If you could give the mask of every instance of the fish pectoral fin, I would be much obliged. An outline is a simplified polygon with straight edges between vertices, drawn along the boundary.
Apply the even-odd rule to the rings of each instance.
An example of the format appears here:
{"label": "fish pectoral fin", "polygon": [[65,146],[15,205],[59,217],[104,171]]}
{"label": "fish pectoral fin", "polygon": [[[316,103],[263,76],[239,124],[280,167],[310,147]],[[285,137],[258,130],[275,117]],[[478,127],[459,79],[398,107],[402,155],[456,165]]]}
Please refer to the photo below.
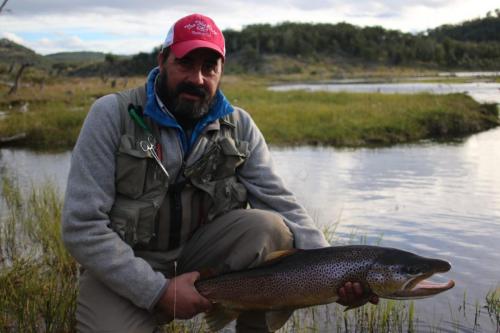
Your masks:
{"label": "fish pectoral fin", "polygon": [[222,306],[216,303],[211,310],[205,314],[205,320],[211,332],[215,332],[223,328],[238,317],[240,313],[236,311],[233,311]]}
{"label": "fish pectoral fin", "polygon": [[301,251],[298,249],[293,248],[295,249],[292,249],[277,251],[272,252],[266,255],[265,259],[263,264],[274,263],[272,262],[278,261],[282,259],[299,251]]}
{"label": "fish pectoral fin", "polygon": [[269,331],[273,332],[278,330],[279,329],[283,326],[284,326],[293,313],[294,310],[282,310],[280,311],[267,311],[265,315],[266,319],[266,323]]}

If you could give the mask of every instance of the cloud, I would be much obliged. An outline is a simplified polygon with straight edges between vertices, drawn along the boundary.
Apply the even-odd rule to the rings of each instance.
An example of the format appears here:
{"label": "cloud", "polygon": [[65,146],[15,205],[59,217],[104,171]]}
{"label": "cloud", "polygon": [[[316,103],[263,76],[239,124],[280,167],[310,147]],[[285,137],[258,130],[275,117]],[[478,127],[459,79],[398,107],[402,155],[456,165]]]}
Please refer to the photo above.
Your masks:
{"label": "cloud", "polygon": [[65,48],[73,50],[84,49],[87,47],[83,40],[77,36],[70,36],[58,39],[41,38],[37,43],[40,47],[52,49],[50,48],[57,48],[63,46]]}
{"label": "cloud", "polygon": [[18,44],[25,44],[25,41],[19,36],[14,33],[8,32],[3,32],[2,34],[2,38],[5,38],[10,40]]}
{"label": "cloud", "polygon": [[8,3],[13,14],[21,16],[49,15],[56,14],[76,15],[83,14],[90,14],[98,12],[116,12],[140,14],[169,10],[177,11],[181,9],[185,10],[190,7],[193,10],[209,10],[215,6],[220,7],[224,6],[222,2],[218,1],[204,1],[186,0],[172,4],[165,1],[145,0],[140,1],[134,0],[73,0],[69,1],[65,0],[16,0]]}
{"label": "cloud", "polygon": [[[242,0],[224,1],[210,0],[206,1],[184,0],[173,3],[157,0],[145,0],[141,1],[133,0],[74,0],[70,1],[64,0],[16,0],[8,3],[12,13],[21,16],[27,15],[32,16],[36,15],[59,14],[72,15],[89,14],[101,12],[115,12],[142,14],[163,11],[180,11],[188,13],[193,12],[231,14],[236,8],[240,8],[251,13],[256,17],[263,13],[261,9],[270,6],[290,10],[297,9],[303,11],[329,10],[337,8],[342,8],[349,3],[353,15],[357,12],[368,12],[375,7],[385,11],[398,11],[406,7],[423,6],[430,8],[439,8],[457,2],[452,0],[409,0],[405,1],[395,0],[358,0],[354,1],[336,0],[279,0],[271,2],[267,0]],[[372,15],[378,15],[375,11]]]}
{"label": "cloud", "polygon": [[136,48],[151,51],[150,45],[155,45],[155,40],[147,40],[140,38],[136,38],[124,40],[98,40],[84,41],[77,36],[67,36],[60,38],[42,38],[33,42],[23,43],[41,54],[48,54],[60,52],[83,51],[98,51],[107,53],[122,54],[133,54],[138,52]]}

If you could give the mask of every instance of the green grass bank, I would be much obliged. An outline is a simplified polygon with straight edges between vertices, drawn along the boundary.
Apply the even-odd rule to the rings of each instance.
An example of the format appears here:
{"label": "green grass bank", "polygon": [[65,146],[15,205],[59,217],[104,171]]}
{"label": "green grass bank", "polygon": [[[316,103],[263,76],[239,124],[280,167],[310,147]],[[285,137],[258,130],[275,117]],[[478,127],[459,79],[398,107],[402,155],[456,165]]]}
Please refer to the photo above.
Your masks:
{"label": "green grass bank", "polygon": [[480,104],[464,94],[439,95],[425,94],[408,95],[398,94],[308,92],[304,91],[273,92],[266,89],[267,83],[251,78],[237,80],[234,84],[227,84],[224,91],[233,102],[249,111],[270,143],[282,145],[313,144],[354,147],[414,142],[426,139],[447,140],[461,137],[500,125],[496,105]]}
{"label": "green grass bank", "polygon": [[[331,145],[341,147],[352,147],[397,144],[429,139],[440,140],[450,140],[488,129],[499,125],[498,110],[495,105],[480,104],[463,94],[439,95],[426,94],[408,95],[393,95],[349,93],[306,92],[302,91],[274,92],[267,90],[271,79],[237,76],[224,77],[222,87],[226,95],[233,104],[242,107],[251,113],[269,143],[277,145],[301,145],[306,144]],[[7,88],[0,88],[0,145],[5,146],[19,146],[37,149],[69,149],[74,145],[84,118],[93,100],[105,94],[143,84],[143,78],[110,80],[106,81],[95,78],[69,78],[62,82],[52,82],[48,84],[24,86],[14,95],[6,96]]]}

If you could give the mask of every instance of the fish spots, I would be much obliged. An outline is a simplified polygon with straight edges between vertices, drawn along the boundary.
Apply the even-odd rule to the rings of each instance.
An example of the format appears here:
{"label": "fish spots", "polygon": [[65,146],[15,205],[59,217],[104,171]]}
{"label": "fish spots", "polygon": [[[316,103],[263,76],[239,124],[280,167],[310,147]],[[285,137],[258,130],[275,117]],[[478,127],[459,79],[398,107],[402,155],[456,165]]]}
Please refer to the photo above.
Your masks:
{"label": "fish spots", "polygon": [[[197,281],[196,286],[200,292],[212,301],[230,306],[234,309],[248,310],[287,309],[327,303],[337,298],[337,291],[348,281],[361,283],[364,288],[369,288],[379,296],[389,295],[395,291],[402,288],[408,279],[402,272],[401,265],[396,261],[403,262],[407,252],[387,248],[372,246],[341,246],[310,250],[302,250],[262,266],[242,271],[229,273],[206,280]],[[410,256],[414,261],[415,256]]]}

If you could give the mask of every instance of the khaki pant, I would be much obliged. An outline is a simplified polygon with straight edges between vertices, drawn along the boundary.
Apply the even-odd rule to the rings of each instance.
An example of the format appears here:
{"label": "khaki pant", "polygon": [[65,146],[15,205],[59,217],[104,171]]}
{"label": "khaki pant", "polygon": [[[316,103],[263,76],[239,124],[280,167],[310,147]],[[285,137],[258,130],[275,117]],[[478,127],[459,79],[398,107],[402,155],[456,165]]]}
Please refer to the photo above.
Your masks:
{"label": "khaki pant", "polygon": [[[212,223],[202,226],[187,243],[178,260],[177,274],[210,268],[220,272],[243,269],[260,265],[268,253],[278,250],[293,248],[293,236],[279,215],[266,211],[254,209],[232,211],[216,219]],[[129,301],[113,292],[88,273],[84,271],[80,280],[80,293],[78,298],[76,315],[78,332],[102,332],[139,333],[144,332],[151,333],[158,328],[158,317],[144,309],[139,308]],[[241,314],[236,327],[237,332],[267,332],[263,313],[257,312]]]}

